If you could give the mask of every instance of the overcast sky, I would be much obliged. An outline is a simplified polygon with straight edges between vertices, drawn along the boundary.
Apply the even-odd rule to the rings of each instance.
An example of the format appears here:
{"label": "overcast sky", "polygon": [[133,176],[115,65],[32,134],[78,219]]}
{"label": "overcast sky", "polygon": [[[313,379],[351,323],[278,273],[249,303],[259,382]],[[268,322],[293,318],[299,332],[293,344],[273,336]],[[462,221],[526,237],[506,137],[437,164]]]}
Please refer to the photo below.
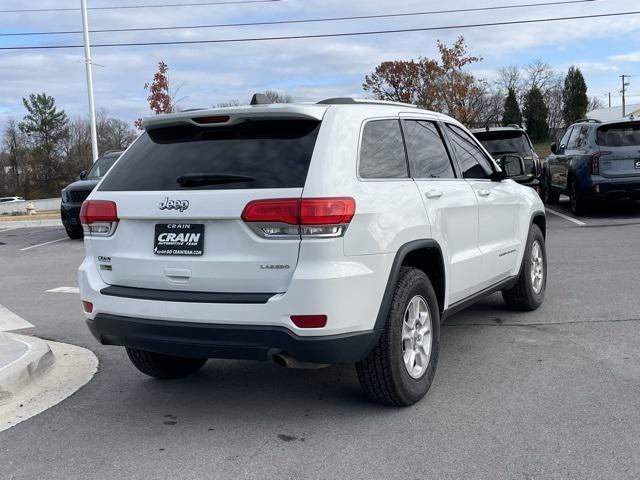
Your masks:
{"label": "overcast sky", "polygon": [[[367,36],[206,45],[94,48],[92,55],[95,64],[94,77],[97,108],[104,108],[112,115],[130,121],[148,112],[143,85],[150,80],[160,59],[169,64],[172,86],[182,85],[179,95],[181,108],[209,106],[234,99],[245,101],[254,92],[272,89],[291,94],[298,101],[314,101],[331,96],[365,96],[361,86],[364,77],[381,61],[436,56],[436,39],[451,43],[459,35],[464,35],[472,53],[485,59],[473,69],[480,76],[491,80],[499,67],[510,65],[522,65],[538,58],[565,72],[572,63],[581,68],[586,77],[590,95],[598,95],[604,102],[610,90],[615,104],[619,104],[620,74],[632,74],[629,102],[640,102],[640,15],[631,16],[523,25]],[[411,0],[282,0],[277,2],[148,9],[95,10],[88,12],[91,29],[230,23],[411,12],[446,9],[533,3],[537,0],[451,0],[447,2]],[[481,12],[431,15],[307,24],[124,33],[93,33],[92,43],[102,43],[275,36],[427,27],[640,10],[639,0],[598,0],[589,3]],[[44,92],[55,97],[59,106],[72,115],[86,115],[87,101],[82,49],[54,50],[0,51],[0,126],[10,117],[20,118],[24,114],[21,98],[33,92]],[[0,33],[82,29],[80,11],[0,13]],[[81,34],[61,36],[0,37],[0,46],[52,44],[82,44]],[[79,7],[79,0],[0,0],[0,9]],[[197,0],[87,0],[90,7],[139,4],[188,3]]]}

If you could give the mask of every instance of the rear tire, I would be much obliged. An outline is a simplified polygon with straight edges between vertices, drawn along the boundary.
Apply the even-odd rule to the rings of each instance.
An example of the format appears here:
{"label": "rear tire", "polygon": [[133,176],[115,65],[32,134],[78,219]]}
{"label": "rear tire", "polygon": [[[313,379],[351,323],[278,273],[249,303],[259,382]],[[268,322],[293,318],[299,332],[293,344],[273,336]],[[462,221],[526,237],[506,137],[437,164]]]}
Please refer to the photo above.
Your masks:
{"label": "rear tire", "polygon": [[515,310],[524,311],[531,311],[537,309],[543,302],[546,288],[547,272],[547,264],[545,242],[544,237],[539,227],[535,224],[531,226],[517,282],[514,286],[509,289],[501,291],[503,298],[508,307]]}
{"label": "rear tire", "polygon": [[141,372],[149,376],[160,379],[175,379],[185,377],[198,371],[206,363],[207,359],[178,357],[151,352],[135,349],[127,347],[126,350],[129,358],[135,367]]}
{"label": "rear tire", "polygon": [[591,210],[592,204],[592,200],[590,196],[580,191],[577,184],[575,178],[570,185],[570,200],[571,210],[574,215],[582,215],[587,213]]}
{"label": "rear tire", "polygon": [[361,386],[369,398],[378,403],[393,406],[409,406],[420,400],[427,392],[433,380],[438,360],[440,315],[436,296],[428,276],[417,268],[403,267],[400,272],[399,279],[395,289],[388,317],[378,342],[366,358],[355,365]]}

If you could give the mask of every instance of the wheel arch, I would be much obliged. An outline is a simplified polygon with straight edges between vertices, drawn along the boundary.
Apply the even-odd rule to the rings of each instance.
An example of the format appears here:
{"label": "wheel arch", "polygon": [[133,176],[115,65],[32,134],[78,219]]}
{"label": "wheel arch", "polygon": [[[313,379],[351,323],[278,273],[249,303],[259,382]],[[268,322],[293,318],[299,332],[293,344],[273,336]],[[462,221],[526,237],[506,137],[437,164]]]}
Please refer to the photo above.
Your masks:
{"label": "wheel arch", "polygon": [[378,330],[382,329],[387,318],[393,297],[394,290],[397,283],[401,267],[410,266],[420,269],[429,277],[436,294],[439,311],[443,313],[446,290],[446,271],[441,247],[435,240],[429,239],[410,241],[399,248],[393,262],[374,328]]}
{"label": "wheel arch", "polygon": [[540,229],[544,238],[546,239],[546,216],[544,212],[540,211],[537,211],[533,213],[531,220],[531,225],[537,225]]}

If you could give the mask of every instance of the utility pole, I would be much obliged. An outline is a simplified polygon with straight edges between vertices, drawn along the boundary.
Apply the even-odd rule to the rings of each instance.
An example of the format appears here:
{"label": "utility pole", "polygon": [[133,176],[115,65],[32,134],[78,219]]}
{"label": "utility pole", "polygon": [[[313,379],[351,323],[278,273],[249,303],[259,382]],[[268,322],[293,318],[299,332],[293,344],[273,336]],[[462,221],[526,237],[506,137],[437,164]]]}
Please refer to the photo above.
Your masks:
{"label": "utility pole", "polygon": [[88,20],[86,0],[81,0],[83,31],[84,49],[88,97],[90,124],[92,152],[92,161],[95,162],[98,157],[97,132],[93,87],[92,70],[92,61],[91,59]]}
{"label": "utility pole", "polygon": [[621,92],[622,98],[622,118],[626,117],[626,107],[625,98],[626,88],[630,83],[625,81],[626,78],[630,78],[632,76],[623,74],[624,75],[619,75],[622,80],[622,88]]}
{"label": "utility pole", "polygon": [[611,108],[611,92],[609,92],[608,95],[608,107]]}

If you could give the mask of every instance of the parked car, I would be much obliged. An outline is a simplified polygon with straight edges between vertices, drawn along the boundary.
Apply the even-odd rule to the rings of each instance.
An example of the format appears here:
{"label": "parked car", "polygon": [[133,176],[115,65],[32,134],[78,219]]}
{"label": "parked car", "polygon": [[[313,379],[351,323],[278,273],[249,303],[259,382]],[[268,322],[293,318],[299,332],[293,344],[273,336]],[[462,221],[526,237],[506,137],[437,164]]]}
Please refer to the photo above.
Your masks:
{"label": "parked car", "polygon": [[434,377],[439,351],[440,321],[492,292],[501,291],[507,305],[516,310],[535,310],[543,301],[546,286],[545,211],[537,193],[507,178],[523,175],[523,158],[513,154],[502,158],[502,169],[467,130],[455,119],[408,105],[334,98],[314,104],[268,105],[265,97],[255,97],[251,106],[160,115],[142,120],[146,132],[126,151],[82,206],[81,219],[85,232],[86,256],[79,269],[80,294],[89,329],[102,344],[124,346],[132,363],[144,374],[159,378],[178,378],[197,372],[209,358],[271,360],[285,367],[306,367],[355,362],[360,383],[367,394],[377,402],[397,406],[413,404],[425,395]]}
{"label": "parked car", "polygon": [[569,127],[558,144],[551,144],[552,153],[545,161],[543,167],[543,198],[546,203],[552,204],[558,202],[560,193],[569,195],[571,210],[576,215],[588,213],[595,201],[616,198],[640,199],[640,120],[623,120],[603,123],[597,120],[586,119],[577,122]]}
{"label": "parked car", "polygon": [[78,239],[83,237],[83,233],[82,226],[79,219],[80,209],[83,202],[122,153],[122,150],[111,150],[96,160],[89,171],[84,171],[80,173],[80,179],[65,187],[61,192],[61,220],[69,237],[73,239]]}
{"label": "parked car", "polygon": [[12,203],[23,202],[25,201],[23,197],[16,196],[13,196],[9,197],[0,197],[0,203]]}
{"label": "parked car", "polygon": [[519,183],[524,184],[533,188],[539,192],[542,169],[540,160],[527,133],[520,127],[515,125],[504,127],[492,127],[473,129],[471,131],[475,137],[479,140],[488,152],[498,161],[505,154],[516,154],[524,158],[525,164],[525,173],[513,179]]}

